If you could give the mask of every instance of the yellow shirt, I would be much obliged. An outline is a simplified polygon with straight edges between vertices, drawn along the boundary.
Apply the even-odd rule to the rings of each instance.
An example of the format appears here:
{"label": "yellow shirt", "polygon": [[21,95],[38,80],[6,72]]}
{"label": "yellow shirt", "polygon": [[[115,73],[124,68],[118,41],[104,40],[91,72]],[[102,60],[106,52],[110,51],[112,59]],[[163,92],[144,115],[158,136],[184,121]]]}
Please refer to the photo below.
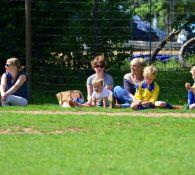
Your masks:
{"label": "yellow shirt", "polygon": [[141,83],[136,90],[136,92],[134,96],[136,100],[137,99],[140,100],[144,102],[144,101],[148,101],[152,103],[153,105],[156,100],[157,100],[159,93],[159,87],[157,83],[155,82],[151,83],[153,84],[147,85],[145,81],[142,81]]}

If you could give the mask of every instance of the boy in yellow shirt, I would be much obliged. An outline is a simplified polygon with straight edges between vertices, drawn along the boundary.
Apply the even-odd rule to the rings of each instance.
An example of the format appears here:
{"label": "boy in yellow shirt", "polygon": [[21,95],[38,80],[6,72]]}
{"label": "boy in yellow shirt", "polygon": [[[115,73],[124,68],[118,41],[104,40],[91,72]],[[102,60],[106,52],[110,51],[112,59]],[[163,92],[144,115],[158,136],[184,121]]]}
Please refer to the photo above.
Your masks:
{"label": "boy in yellow shirt", "polygon": [[153,108],[155,107],[166,108],[172,109],[173,107],[173,106],[163,101],[157,101],[157,100],[159,93],[159,88],[158,84],[154,81],[156,77],[157,73],[157,69],[153,66],[147,66],[146,68],[145,66],[143,73],[144,79],[137,88],[134,97],[131,107],[133,110],[137,110]]}

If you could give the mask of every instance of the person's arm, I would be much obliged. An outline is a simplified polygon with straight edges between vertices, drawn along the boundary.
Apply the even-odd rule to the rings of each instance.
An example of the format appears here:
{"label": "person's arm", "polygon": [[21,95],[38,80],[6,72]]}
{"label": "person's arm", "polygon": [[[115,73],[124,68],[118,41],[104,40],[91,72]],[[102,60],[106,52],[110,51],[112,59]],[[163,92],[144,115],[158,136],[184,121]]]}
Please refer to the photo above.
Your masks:
{"label": "person's arm", "polygon": [[20,75],[18,79],[14,85],[7,91],[6,91],[4,95],[6,95],[7,96],[12,94],[16,92],[24,83],[27,79],[26,75]]}
{"label": "person's arm", "polygon": [[106,79],[104,80],[106,85],[106,88],[109,90],[113,91],[114,81],[111,75],[108,74]]}
{"label": "person's arm", "polygon": [[129,96],[133,99],[134,98],[133,94],[135,93],[135,85],[131,83],[130,82],[130,81],[125,78],[123,80],[123,85],[125,90],[128,92]]}
{"label": "person's arm", "polygon": [[195,86],[194,85],[192,86],[191,87],[190,83],[185,83],[186,90],[191,91],[194,93],[195,93]]}
{"label": "person's arm", "polygon": [[136,90],[134,97],[135,100],[142,101],[142,90],[140,85]]}
{"label": "person's arm", "polygon": [[108,99],[109,97],[112,93],[113,92],[107,89],[108,88],[103,88],[102,91],[102,95],[103,107],[106,108],[107,106]]}
{"label": "person's arm", "polygon": [[138,87],[136,90],[133,100],[131,104],[131,108],[134,110],[137,110],[139,105],[142,103],[142,98],[141,87]]}
{"label": "person's arm", "polygon": [[186,90],[190,90],[191,86],[190,83],[185,83]]}
{"label": "person's arm", "polygon": [[7,78],[5,73],[4,73],[1,78],[1,84],[0,88],[1,96],[2,99],[6,99],[5,90],[6,90],[7,82]]}
{"label": "person's arm", "polygon": [[195,86],[194,85],[190,88],[194,95],[195,93]]}
{"label": "person's arm", "polygon": [[91,85],[87,85],[87,98],[88,102],[91,102],[93,90],[93,86]]}
{"label": "person's arm", "polygon": [[149,102],[151,102],[153,105],[154,103],[157,99],[159,94],[159,87],[156,83],[153,91],[151,95],[151,99],[150,97]]}
{"label": "person's arm", "polygon": [[93,79],[92,76],[89,76],[87,79],[86,83],[87,89],[87,102],[90,103],[92,99],[93,88],[92,83]]}
{"label": "person's arm", "polygon": [[107,97],[103,97],[103,107],[106,108],[107,107],[106,104],[107,106],[106,102],[108,101],[108,98]]}
{"label": "person's arm", "polygon": [[125,89],[129,92],[127,93],[131,93],[131,83],[129,82],[130,81],[124,78],[123,79],[123,83],[124,89]]}
{"label": "person's arm", "polygon": [[113,85],[110,85],[106,86],[107,89],[112,91],[113,89]]}
{"label": "person's arm", "polygon": [[97,99],[93,98],[91,100],[91,106],[96,106],[96,100]]}

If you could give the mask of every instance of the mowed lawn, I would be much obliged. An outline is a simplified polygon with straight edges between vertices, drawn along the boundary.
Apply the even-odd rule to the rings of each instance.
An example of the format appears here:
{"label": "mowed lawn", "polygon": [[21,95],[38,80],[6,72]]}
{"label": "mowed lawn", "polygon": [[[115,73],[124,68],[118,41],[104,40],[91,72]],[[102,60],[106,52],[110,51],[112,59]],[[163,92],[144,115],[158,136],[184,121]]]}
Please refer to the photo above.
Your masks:
{"label": "mowed lawn", "polygon": [[195,118],[179,118],[169,117],[153,118],[139,117],[123,116],[87,115],[54,115],[32,114],[23,114],[4,112],[0,114],[0,175],[63,175],[61,174],[69,175],[130,175],[128,174],[137,175],[147,174],[150,175],[169,175],[195,175]]}

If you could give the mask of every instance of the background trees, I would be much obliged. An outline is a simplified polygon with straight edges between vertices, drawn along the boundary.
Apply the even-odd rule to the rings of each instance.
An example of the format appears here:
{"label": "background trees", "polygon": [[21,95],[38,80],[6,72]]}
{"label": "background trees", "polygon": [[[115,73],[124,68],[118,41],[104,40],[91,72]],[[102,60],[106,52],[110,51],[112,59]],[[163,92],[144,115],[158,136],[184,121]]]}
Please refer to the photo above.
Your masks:
{"label": "background trees", "polygon": [[123,43],[129,39],[129,26],[132,12],[128,10],[129,3],[125,1],[103,1],[96,0],[92,1],[87,1],[83,2],[73,1],[71,3],[68,1],[57,1],[47,2],[42,1],[38,3],[34,3],[32,7],[35,11],[32,11],[32,32],[34,56],[46,61],[45,56],[56,62],[56,57],[62,64],[59,65],[66,67],[79,68],[85,67],[93,55],[100,53],[105,53],[108,58],[114,57],[113,51],[121,49]]}
{"label": "background trees", "polygon": [[1,75],[4,70],[5,59],[10,57],[17,56],[21,58],[25,58],[25,18],[24,13],[25,15],[24,8],[24,2],[18,1],[9,1],[3,0],[1,1],[0,2],[0,73]]}
{"label": "background trees", "polygon": [[[195,6],[195,2],[190,0],[183,0],[179,1],[173,0],[169,1],[159,0],[139,0],[135,1],[119,0],[118,1],[112,0],[91,0],[82,1],[74,0],[70,2],[69,0],[60,0],[43,1],[31,1],[32,9],[31,8],[32,22],[32,54],[35,64],[45,63],[64,67],[79,68],[85,68],[89,66],[89,61],[93,55],[104,52],[109,59],[110,66],[120,67],[124,59],[129,56],[131,49],[132,48],[123,48],[123,44],[127,42],[131,37],[131,31],[130,26],[132,15],[138,14],[144,20],[150,21],[156,16],[158,23],[158,27],[168,32],[175,25],[179,23],[184,18],[191,15]],[[3,70],[5,59],[12,56],[21,57],[25,63],[25,16],[24,1],[12,0],[2,0],[0,3],[0,16],[1,14],[0,24],[1,28],[0,33],[0,59],[1,74]],[[124,52],[126,50],[130,52]]]}
{"label": "background trees", "polygon": [[148,21],[152,20],[155,16],[157,19],[158,23],[158,27],[159,27],[167,32],[170,32],[174,26],[177,26],[182,24],[185,20],[190,18],[190,22],[195,22],[194,10],[195,6],[195,1],[189,0],[179,0],[181,1],[175,0],[140,0],[135,3],[134,2],[135,9],[135,13],[138,14],[144,19]]}

